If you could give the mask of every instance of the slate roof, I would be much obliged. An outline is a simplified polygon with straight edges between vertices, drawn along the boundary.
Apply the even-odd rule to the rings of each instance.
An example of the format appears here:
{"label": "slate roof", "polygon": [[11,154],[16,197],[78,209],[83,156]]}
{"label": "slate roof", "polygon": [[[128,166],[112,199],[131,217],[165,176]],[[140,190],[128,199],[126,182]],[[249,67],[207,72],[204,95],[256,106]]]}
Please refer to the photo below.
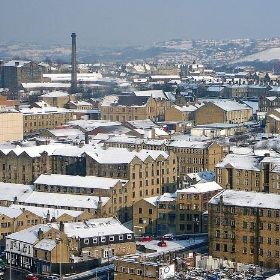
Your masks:
{"label": "slate roof", "polygon": [[118,105],[127,106],[141,106],[146,105],[150,97],[148,96],[119,96],[118,101]]}

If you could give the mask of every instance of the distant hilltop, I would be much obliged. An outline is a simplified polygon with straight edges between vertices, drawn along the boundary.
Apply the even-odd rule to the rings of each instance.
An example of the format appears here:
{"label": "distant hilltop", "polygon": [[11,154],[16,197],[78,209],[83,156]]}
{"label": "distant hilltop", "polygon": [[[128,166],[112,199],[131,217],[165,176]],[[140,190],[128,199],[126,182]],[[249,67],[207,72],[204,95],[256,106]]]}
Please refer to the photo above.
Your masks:
{"label": "distant hilltop", "polygon": [[[84,42],[77,42],[77,58],[79,63],[106,62],[128,62],[136,60],[148,61],[165,62],[189,63],[195,60],[202,62],[204,64],[210,64],[214,66],[249,61],[265,61],[280,60],[280,38],[273,38],[271,39],[242,39],[220,40],[191,40],[175,39],[156,43],[150,46],[134,46],[121,48],[107,47],[96,47],[95,49],[87,47],[81,47]],[[19,43],[2,43],[0,45],[0,59],[4,60],[19,59],[41,61],[47,58],[53,61],[61,60],[68,63],[71,59],[71,45],[64,46],[52,45],[49,46]]]}

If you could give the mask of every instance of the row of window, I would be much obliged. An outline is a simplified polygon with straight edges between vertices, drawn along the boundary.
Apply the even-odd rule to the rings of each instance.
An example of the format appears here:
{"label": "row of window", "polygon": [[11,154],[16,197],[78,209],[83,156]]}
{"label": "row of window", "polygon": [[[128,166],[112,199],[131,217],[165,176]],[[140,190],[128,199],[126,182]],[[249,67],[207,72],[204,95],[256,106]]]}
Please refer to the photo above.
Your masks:
{"label": "row of window", "polygon": [[[94,244],[98,244],[99,240],[98,241],[98,237],[94,237],[93,239],[92,237],[92,243]],[[100,238],[100,242],[103,243],[107,242],[106,241],[106,236],[101,236]],[[117,236],[113,236],[109,236],[109,241],[111,241],[111,242],[116,240],[117,238]],[[118,235],[118,239],[119,241],[123,241],[124,239],[124,235],[122,234],[120,235]],[[126,234],[126,239],[128,240],[132,240],[132,234]],[[85,238],[84,240],[84,244],[88,244],[90,243],[90,239],[89,238]]]}

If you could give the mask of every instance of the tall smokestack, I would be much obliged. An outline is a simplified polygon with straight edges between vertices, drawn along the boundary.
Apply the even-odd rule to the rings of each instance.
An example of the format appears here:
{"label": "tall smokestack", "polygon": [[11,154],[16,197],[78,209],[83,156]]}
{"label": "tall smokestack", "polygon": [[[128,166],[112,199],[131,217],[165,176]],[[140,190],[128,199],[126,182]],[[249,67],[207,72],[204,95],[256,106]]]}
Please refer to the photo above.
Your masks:
{"label": "tall smokestack", "polygon": [[71,63],[72,67],[71,78],[71,92],[72,94],[76,93],[77,85],[77,72],[76,55],[76,33],[72,33],[71,38],[72,36],[72,52]]}

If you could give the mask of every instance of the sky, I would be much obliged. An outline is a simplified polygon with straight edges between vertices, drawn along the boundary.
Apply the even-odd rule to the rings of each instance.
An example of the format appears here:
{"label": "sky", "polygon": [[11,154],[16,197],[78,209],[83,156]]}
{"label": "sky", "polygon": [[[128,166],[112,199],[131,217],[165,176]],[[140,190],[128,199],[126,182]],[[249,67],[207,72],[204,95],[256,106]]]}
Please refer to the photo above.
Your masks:
{"label": "sky", "polygon": [[17,42],[43,44],[62,44],[71,45],[71,33],[75,32],[77,36],[77,44],[85,46],[124,46],[149,45],[171,39],[230,39],[243,38],[258,39],[271,38],[280,36],[280,0],[157,0],[32,0],[0,0],[1,17],[0,30],[0,42]]}

